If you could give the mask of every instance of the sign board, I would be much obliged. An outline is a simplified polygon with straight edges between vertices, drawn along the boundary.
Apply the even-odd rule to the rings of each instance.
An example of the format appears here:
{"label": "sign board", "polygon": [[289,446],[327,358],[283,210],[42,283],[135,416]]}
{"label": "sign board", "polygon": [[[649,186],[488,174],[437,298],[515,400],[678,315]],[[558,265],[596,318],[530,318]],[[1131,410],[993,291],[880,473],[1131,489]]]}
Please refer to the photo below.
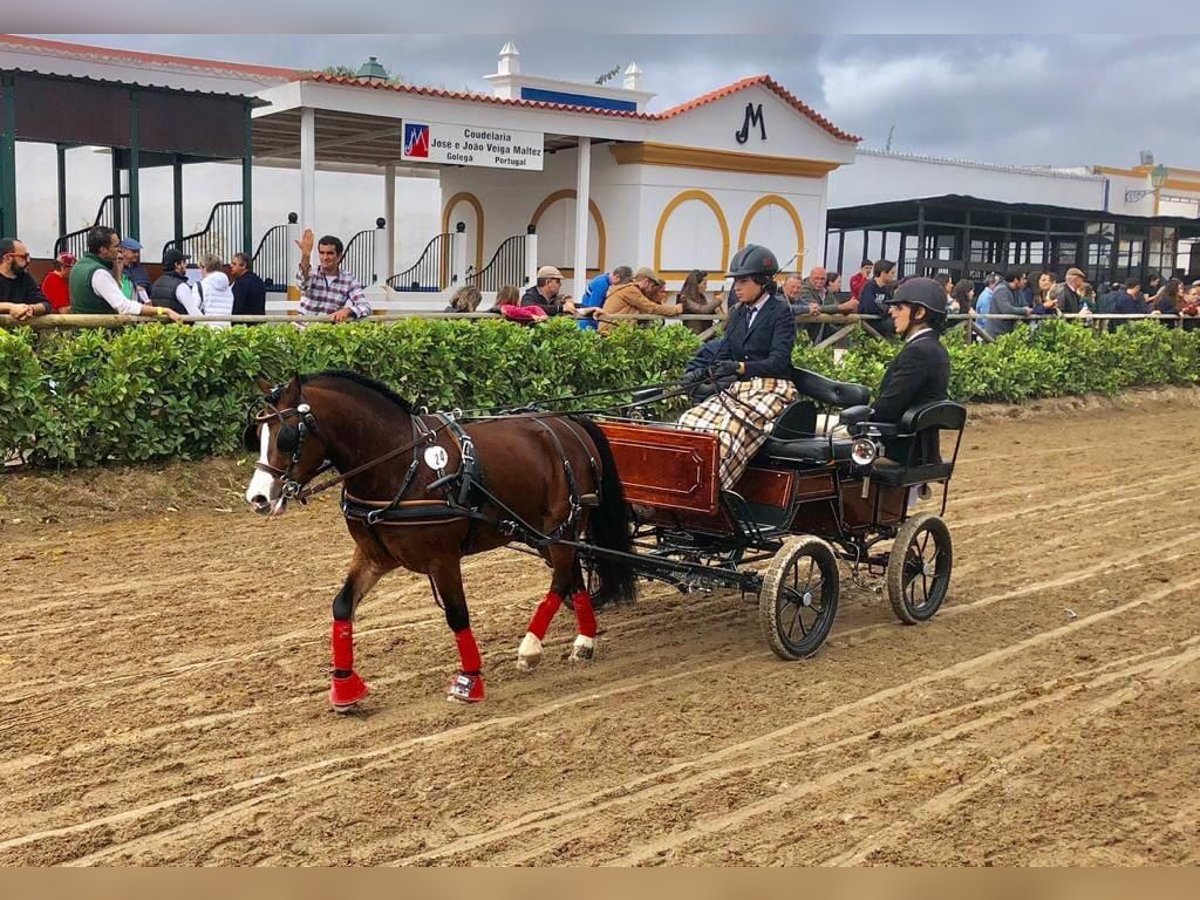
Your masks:
{"label": "sign board", "polygon": [[544,133],[433,122],[420,122],[405,120],[403,124],[402,160],[407,161],[541,171],[543,167]]}

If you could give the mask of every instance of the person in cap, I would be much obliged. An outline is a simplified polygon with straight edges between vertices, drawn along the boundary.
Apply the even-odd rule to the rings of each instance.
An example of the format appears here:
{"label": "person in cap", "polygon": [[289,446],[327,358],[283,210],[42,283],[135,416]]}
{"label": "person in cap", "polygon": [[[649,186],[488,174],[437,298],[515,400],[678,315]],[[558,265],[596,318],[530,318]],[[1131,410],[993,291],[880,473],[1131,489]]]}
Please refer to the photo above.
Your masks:
{"label": "person in cap", "polygon": [[0,314],[9,315],[20,322],[50,313],[52,309],[51,302],[44,294],[38,283],[28,271],[30,256],[27,246],[15,238],[2,238],[0,242]]}
{"label": "person in cap", "polygon": [[520,307],[536,306],[540,308],[549,316],[556,316],[562,314],[575,315],[576,306],[570,295],[560,294],[564,277],[556,266],[544,265],[537,270],[535,284],[529,287],[521,298]]}
{"label": "person in cap", "polygon": [[149,295],[152,305],[171,309],[181,315],[196,315],[200,313],[193,305],[193,294],[186,275],[186,262],[190,257],[177,248],[170,248],[164,251],[161,276],[152,284]]}
{"label": "person in cap", "polygon": [[141,262],[140,256],[143,246],[138,240],[127,237],[120,241],[119,245],[123,262],[122,272],[131,281],[135,289],[141,288],[147,295],[152,285],[152,280],[147,269]]}
{"label": "person in cap", "polygon": [[904,346],[887,367],[872,407],[872,421],[897,423],[908,409],[928,402],[947,399],[951,365],[949,354],[938,338],[946,322],[946,294],[943,287],[931,278],[915,277],[905,280],[887,302],[887,309],[898,336],[904,341]]}
{"label": "person in cap", "polygon": [[[611,334],[620,322],[607,320],[608,316],[640,313],[667,316],[680,315],[684,309],[681,305],[658,302],[659,291],[665,286],[664,281],[656,271],[648,267],[640,267],[634,272],[630,282],[611,286],[608,291],[600,314],[602,321],[599,327],[601,335]],[[638,324],[635,319],[629,324]]]}
{"label": "person in cap", "polygon": [[41,287],[42,292],[50,302],[54,313],[64,313],[69,311],[70,302],[68,282],[71,270],[77,261],[77,257],[72,253],[64,251],[59,253],[55,258],[52,264],[53,268],[46,275],[42,282]]}
{"label": "person in cap", "polygon": [[[795,398],[791,359],[796,337],[796,323],[787,302],[776,294],[775,276],[779,269],[778,258],[766,247],[750,243],[736,252],[728,269],[737,303],[729,312],[724,337],[710,355],[713,361],[704,374],[718,384],[718,391],[680,416],[679,427],[717,433],[720,445],[720,479],[723,488],[730,489],[737,483],[748,463],[767,438],[775,420]],[[690,366],[692,372],[704,371]]]}

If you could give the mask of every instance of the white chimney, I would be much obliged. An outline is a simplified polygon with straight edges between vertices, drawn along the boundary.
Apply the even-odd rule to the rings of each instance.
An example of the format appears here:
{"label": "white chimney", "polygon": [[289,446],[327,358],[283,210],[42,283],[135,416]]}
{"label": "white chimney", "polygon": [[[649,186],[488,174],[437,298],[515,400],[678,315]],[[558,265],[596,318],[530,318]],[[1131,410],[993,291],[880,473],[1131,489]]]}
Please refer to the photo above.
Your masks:
{"label": "white chimney", "polygon": [[500,50],[497,74],[502,75],[514,75],[520,73],[519,51],[513,42],[509,41]]}
{"label": "white chimney", "polygon": [[642,71],[635,62],[631,62],[624,72],[623,88],[626,90],[639,91],[642,89]]}

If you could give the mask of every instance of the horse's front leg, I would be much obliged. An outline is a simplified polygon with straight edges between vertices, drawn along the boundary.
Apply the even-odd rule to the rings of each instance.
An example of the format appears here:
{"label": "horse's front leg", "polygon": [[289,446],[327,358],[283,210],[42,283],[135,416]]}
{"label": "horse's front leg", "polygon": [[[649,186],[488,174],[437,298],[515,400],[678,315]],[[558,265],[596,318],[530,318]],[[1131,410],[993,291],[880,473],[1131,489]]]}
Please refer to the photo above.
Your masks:
{"label": "horse's front leg", "polygon": [[354,669],[353,623],[354,613],[359,602],[379,580],[384,572],[369,561],[360,551],[356,550],[344,585],[333,601],[332,613],[333,617],[331,643],[333,668],[330,693],[330,701],[336,711],[342,712],[349,710],[368,695],[369,690],[366,684]]}
{"label": "horse's front leg", "polygon": [[447,623],[454,634],[460,657],[460,671],[450,683],[447,699],[453,702],[475,703],[484,700],[485,694],[481,656],[470,626],[470,621],[461,574],[461,560],[457,557],[434,566],[430,573],[443,606]]}

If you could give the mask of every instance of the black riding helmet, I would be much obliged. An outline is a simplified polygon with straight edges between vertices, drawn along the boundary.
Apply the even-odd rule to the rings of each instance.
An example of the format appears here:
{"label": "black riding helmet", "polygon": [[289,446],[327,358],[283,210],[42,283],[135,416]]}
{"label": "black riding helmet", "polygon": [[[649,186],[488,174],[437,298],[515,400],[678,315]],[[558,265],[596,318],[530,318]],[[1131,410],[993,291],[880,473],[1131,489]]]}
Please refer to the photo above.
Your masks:
{"label": "black riding helmet", "polygon": [[774,253],[761,245],[753,244],[748,244],[737,251],[732,258],[727,275],[734,278],[750,276],[755,278],[760,284],[764,284],[773,278],[779,270],[778,260]]}
{"label": "black riding helmet", "polygon": [[725,274],[735,278],[758,275],[766,278],[773,278],[779,270],[779,259],[765,247],[757,244],[746,244],[742,249],[735,253],[730,261],[730,270]]}
{"label": "black riding helmet", "polygon": [[931,313],[944,317],[946,315],[947,297],[944,287],[935,280],[927,277],[911,277],[899,285],[893,296],[885,301],[885,305],[905,303],[915,306],[923,306]]}

